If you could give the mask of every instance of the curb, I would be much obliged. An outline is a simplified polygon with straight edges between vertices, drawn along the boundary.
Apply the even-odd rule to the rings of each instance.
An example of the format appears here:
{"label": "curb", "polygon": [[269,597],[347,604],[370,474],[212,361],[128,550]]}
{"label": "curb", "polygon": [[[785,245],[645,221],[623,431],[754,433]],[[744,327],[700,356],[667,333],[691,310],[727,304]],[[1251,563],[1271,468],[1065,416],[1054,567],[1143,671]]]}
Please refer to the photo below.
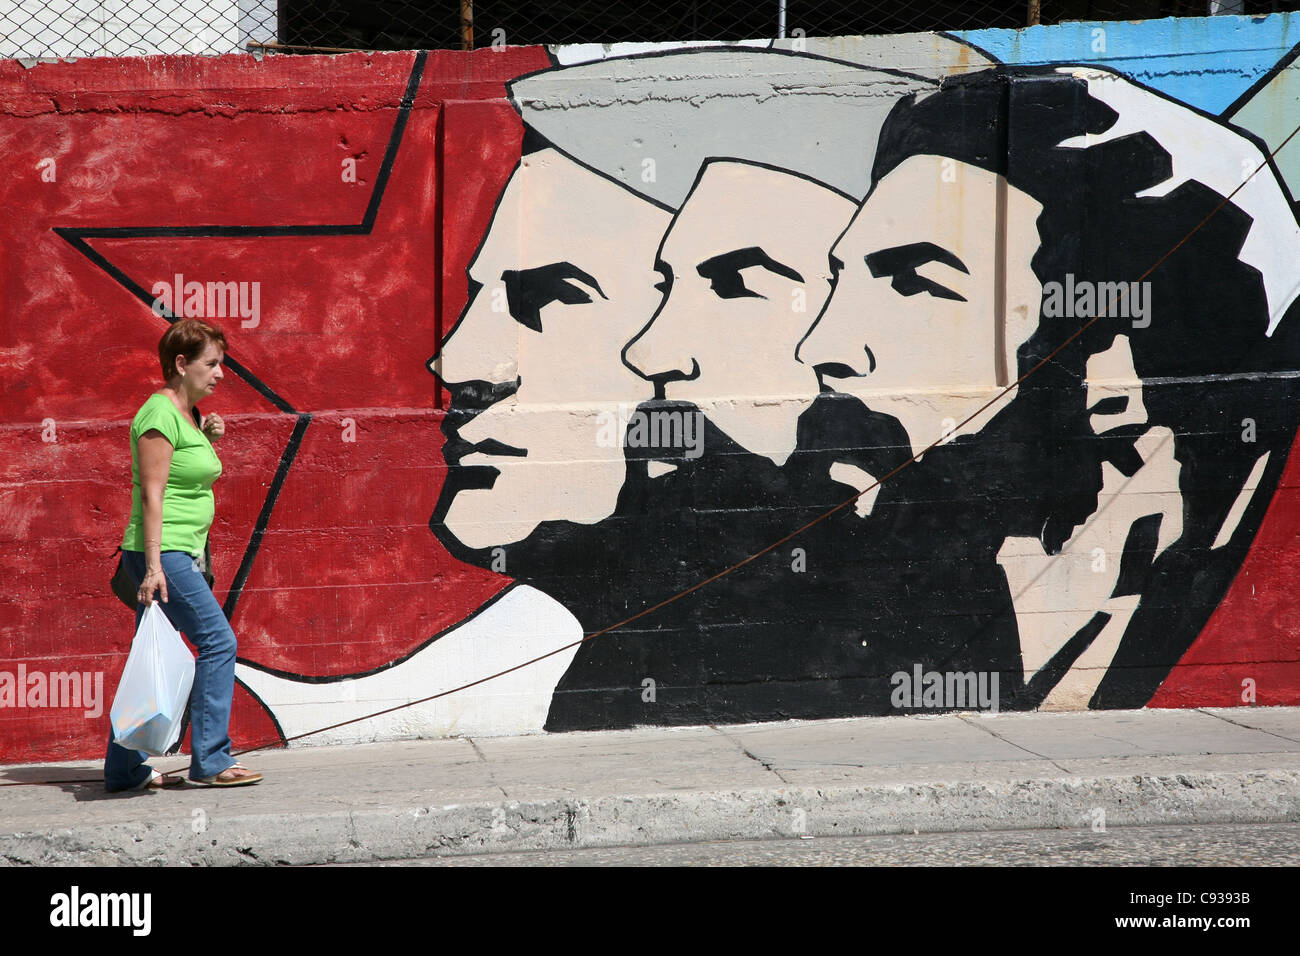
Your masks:
{"label": "curb", "polygon": [[1300,770],[1163,774],[853,787],[793,787],[668,793],[576,799],[421,806],[298,814],[256,814],[204,820],[203,827],[156,823],[113,824],[0,834],[0,865],[300,865],[371,862],[433,856],[590,847],[641,846],[703,841],[1059,828],[1101,832],[1108,827],[1169,824],[1266,823],[1300,822]]}

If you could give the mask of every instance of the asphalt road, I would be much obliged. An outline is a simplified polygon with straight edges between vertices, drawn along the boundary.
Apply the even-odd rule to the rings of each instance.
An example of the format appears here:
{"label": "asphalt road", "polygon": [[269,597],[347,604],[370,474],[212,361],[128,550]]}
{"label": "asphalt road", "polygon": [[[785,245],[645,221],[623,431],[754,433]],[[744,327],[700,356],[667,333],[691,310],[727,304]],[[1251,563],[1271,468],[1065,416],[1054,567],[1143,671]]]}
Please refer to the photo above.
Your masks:
{"label": "asphalt road", "polygon": [[393,861],[370,865],[489,867],[540,866],[1192,866],[1300,866],[1300,823],[1284,824],[1229,824],[1182,826],[1111,827],[1102,832],[1089,828],[1017,831],[1005,831],[688,843],[660,846],[517,852]]}

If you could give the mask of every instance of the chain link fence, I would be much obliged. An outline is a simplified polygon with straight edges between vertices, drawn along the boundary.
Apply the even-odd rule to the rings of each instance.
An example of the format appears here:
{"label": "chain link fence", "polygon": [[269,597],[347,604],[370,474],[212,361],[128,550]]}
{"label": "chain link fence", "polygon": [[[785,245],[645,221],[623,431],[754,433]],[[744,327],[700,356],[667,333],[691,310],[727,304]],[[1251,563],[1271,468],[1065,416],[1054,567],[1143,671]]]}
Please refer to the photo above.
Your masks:
{"label": "chain link fence", "polygon": [[356,50],[463,49],[493,45],[738,40],[785,36],[834,36],[1022,26],[1076,20],[1125,20],[1217,14],[1259,14],[1300,9],[1300,0],[983,0],[931,0],[922,3],[849,0],[665,0],[658,4],[612,4],[605,0],[0,0],[0,58],[36,58],[249,52],[318,53]]}

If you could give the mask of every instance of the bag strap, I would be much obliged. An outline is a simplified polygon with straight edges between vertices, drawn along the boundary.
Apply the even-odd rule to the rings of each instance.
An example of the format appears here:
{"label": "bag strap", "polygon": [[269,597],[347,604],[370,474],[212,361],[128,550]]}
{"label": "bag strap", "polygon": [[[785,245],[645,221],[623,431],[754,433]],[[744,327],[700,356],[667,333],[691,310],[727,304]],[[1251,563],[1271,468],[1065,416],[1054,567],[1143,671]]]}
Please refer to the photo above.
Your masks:
{"label": "bag strap", "polygon": [[[202,573],[205,580],[210,588],[214,587],[215,578],[212,572],[212,565],[210,541],[210,537],[205,542],[203,556],[203,568]],[[201,419],[201,415],[197,405],[193,405],[191,411],[195,424],[195,427],[202,431]]]}

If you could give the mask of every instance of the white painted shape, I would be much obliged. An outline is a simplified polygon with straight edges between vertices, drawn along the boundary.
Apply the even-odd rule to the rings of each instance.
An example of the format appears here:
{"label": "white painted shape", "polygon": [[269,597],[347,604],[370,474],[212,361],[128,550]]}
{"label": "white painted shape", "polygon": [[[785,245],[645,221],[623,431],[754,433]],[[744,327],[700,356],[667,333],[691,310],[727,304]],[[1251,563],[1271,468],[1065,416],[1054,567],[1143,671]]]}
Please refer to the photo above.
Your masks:
{"label": "white painted shape", "polygon": [[860,467],[845,462],[835,462],[828,471],[831,480],[851,486],[861,493],[853,508],[860,517],[868,517],[872,512],[881,487],[876,478]]}
{"label": "white painted shape", "polygon": [[656,460],[650,460],[647,465],[647,469],[648,477],[652,479],[657,478],[676,470],[678,465]]}
{"label": "white painted shape", "polygon": [[[1172,176],[1137,196],[1163,196],[1192,179],[1227,197],[1242,183],[1243,169],[1254,170],[1267,158],[1257,145],[1235,130],[1113,74],[1075,67],[1060,67],[1057,72],[1070,73],[1087,81],[1090,95],[1120,114],[1112,126],[1102,133],[1068,138],[1057,145],[1068,148],[1085,148],[1145,131],[1171,154]],[[1238,258],[1261,272],[1269,306],[1269,336],[1300,292],[1295,266],[1300,260],[1300,227],[1271,168],[1265,166],[1233,196],[1232,202],[1248,214],[1253,221]]]}
{"label": "white painted shape", "polygon": [[1107,398],[1122,397],[1128,399],[1124,411],[1090,415],[1090,428],[1098,435],[1121,426],[1146,423],[1147,414],[1142,397],[1142,384],[1135,371],[1129,339],[1125,336],[1117,336],[1109,349],[1089,357],[1086,372],[1086,404],[1090,409]]}
{"label": "white painted shape", "polygon": [[[1132,478],[1126,478],[1108,462],[1102,464],[1103,482],[1096,511],[1063,547],[1060,555],[1047,555],[1037,539],[1007,538],[998,552],[998,561],[1006,573],[1017,618],[1025,679],[1033,677],[1097,612],[1113,601],[1110,597],[1119,578],[1122,552],[1130,529],[1137,520],[1151,514],[1162,514],[1156,552],[1157,556],[1182,534],[1182,498],[1178,485],[1180,467],[1174,456],[1173,433],[1164,427],[1150,429],[1134,443],[1145,464]],[[1094,550],[1100,547],[1105,555],[1105,570],[1093,571]]]}
{"label": "white painted shape", "polygon": [[1111,619],[1061,680],[1045,698],[1039,709],[1046,711],[1074,711],[1085,710],[1111,663],[1124,633],[1140,601],[1136,594],[1110,600],[1101,610],[1112,615]]}
{"label": "white painted shape", "polygon": [[[515,586],[499,600],[399,664],[380,672],[343,681],[312,683],[272,675],[242,663],[236,665],[236,675],[269,709],[289,737],[420,699],[483,678],[582,639],[582,629],[576,618],[555,600],[532,587]],[[473,688],[307,738],[302,745],[317,745],[415,737],[482,736],[541,732],[555,687],[576,653],[576,646]]]}
{"label": "white painted shape", "polygon": [[1228,544],[1258,486],[1271,452],[1265,452],[1255,463],[1242,489],[1235,500],[1210,549],[1216,549]]}
{"label": "white painted shape", "polygon": [[684,50],[737,47],[766,48],[772,45],[772,39],[753,39],[741,41],[683,41],[656,43],[638,42],[625,42],[609,44],[591,43],[560,45],[547,48],[559,66],[568,66],[642,54]]}

